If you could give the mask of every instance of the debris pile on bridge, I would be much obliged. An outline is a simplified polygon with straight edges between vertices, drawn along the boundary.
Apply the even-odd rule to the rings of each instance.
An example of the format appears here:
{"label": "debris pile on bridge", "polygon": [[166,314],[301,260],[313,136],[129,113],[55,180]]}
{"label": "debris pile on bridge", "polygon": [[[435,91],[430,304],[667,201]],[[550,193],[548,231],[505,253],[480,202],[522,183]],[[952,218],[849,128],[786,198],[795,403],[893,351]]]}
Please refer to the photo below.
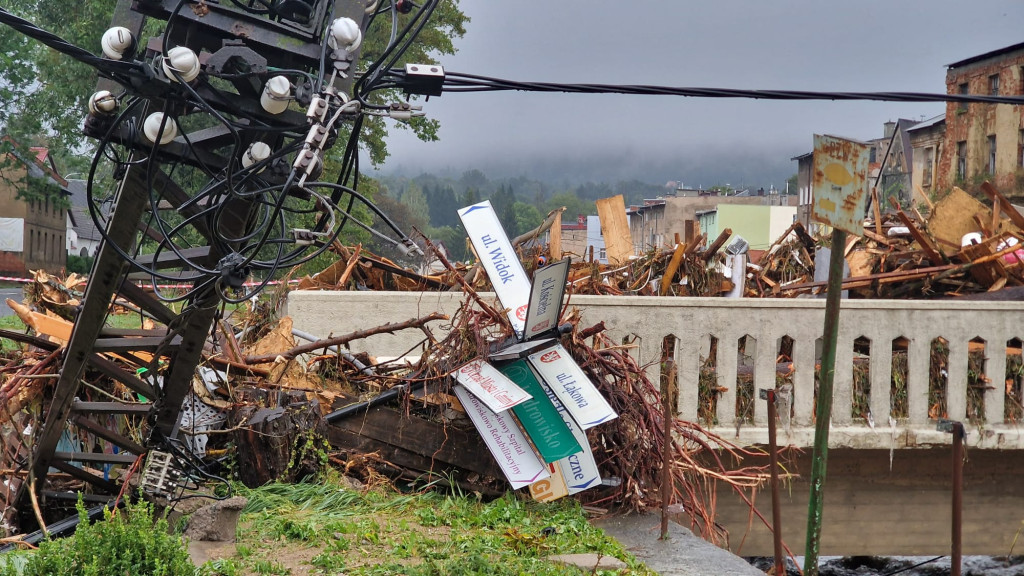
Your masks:
{"label": "debris pile on bridge", "polygon": [[[998,209],[994,210],[957,188],[929,209],[927,218],[916,209],[879,211],[866,223],[863,235],[851,238],[843,249],[849,271],[842,288],[853,298],[921,299],[962,296],[1024,286],[1024,249],[1014,248],[1024,237],[1024,217],[988,182],[981,187]],[[823,295],[826,283],[823,275],[814,275],[820,250],[827,247],[827,235],[813,236],[799,223],[795,223],[765,251],[751,251],[727,229],[713,239],[699,233],[687,241],[678,239],[673,247],[652,249],[616,264],[600,264],[592,254],[564,254],[558,242],[543,242],[559,212],[555,210],[539,228],[515,239],[521,260],[530,274],[542,263],[568,256],[573,259],[569,279],[569,293],[598,295],[737,296],[752,298],[785,298]],[[479,264],[454,262],[448,269],[436,265],[417,272],[357,247],[334,246],[341,259],[319,274],[299,280],[297,289],[366,290],[460,290],[456,273],[478,292],[492,289]],[[745,274],[734,274],[735,265],[744,268]]]}
{"label": "debris pile on bridge", "polygon": [[[218,475],[227,474],[223,463],[230,461],[240,480],[254,486],[274,479],[299,480],[314,475],[329,463],[364,481],[387,477],[409,481],[451,483],[485,494],[502,493],[509,485],[456,395],[453,372],[507,342],[511,332],[505,317],[486,303],[467,285],[465,303],[451,319],[438,314],[321,339],[293,330],[289,318],[271,319],[265,307],[250,304],[218,324],[217,334],[208,341],[189,396],[182,407],[176,467]],[[586,326],[576,311],[563,318],[573,327],[560,340],[619,416],[586,432],[604,483],[575,497],[597,508],[640,508],[657,503],[663,452],[663,426],[658,388],[629,354],[629,347],[605,337],[603,325]],[[27,476],[26,448],[43,423],[40,418],[53,395],[53,374],[72,326],[46,307],[67,304],[51,296],[45,301],[36,299],[32,308],[14,303],[32,334],[5,332],[0,336],[23,343],[22,348],[6,353],[0,371],[3,435],[4,503],[9,503]],[[677,501],[693,519],[695,528],[712,538],[718,537],[713,519],[713,481],[730,484],[741,490],[761,484],[766,474],[764,456],[737,448],[694,423],[675,421],[672,470]],[[151,441],[143,398],[105,372],[89,369],[76,406],[86,410],[90,402],[110,399],[141,410],[113,416],[111,431],[82,427],[62,442],[61,451],[110,455],[113,445],[104,438],[112,431],[139,445],[139,452],[120,452],[124,464],[104,465],[83,461],[73,474],[61,471],[46,478],[50,487],[59,482],[64,490],[94,492],[83,474],[133,484],[139,480],[144,446]],[[371,335],[406,330],[423,334],[422,347],[403,360],[347,353],[345,343]],[[165,368],[158,353],[147,357],[106,352],[105,357],[121,371],[158,383]],[[27,292],[42,295],[51,282],[64,285],[60,279],[45,277]],[[442,321],[452,326],[446,337],[437,340],[430,326]],[[57,501],[43,499],[41,514],[52,518]],[[15,524],[12,508],[6,507],[8,526]],[[79,295],[69,289],[69,302]],[[134,313],[140,326],[144,317]]]}

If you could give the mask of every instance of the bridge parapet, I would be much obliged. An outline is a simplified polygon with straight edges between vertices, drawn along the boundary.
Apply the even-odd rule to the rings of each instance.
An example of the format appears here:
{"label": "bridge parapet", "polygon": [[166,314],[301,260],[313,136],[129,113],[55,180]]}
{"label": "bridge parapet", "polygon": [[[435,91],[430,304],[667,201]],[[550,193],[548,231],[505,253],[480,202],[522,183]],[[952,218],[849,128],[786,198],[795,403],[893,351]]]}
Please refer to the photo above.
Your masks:
{"label": "bridge parapet", "polygon": [[[950,435],[935,430],[939,415],[966,423],[970,448],[1024,450],[1024,429],[1021,425],[1021,340],[1024,336],[1024,307],[1014,302],[844,300],[840,319],[830,446],[838,447],[887,449],[949,444]],[[675,336],[674,356],[679,373],[679,417],[703,423],[727,439],[743,445],[767,443],[767,410],[755,391],[780,385],[792,387],[791,420],[782,424],[780,442],[803,447],[812,445],[816,374],[824,316],[824,299],[751,299],[573,296],[569,304],[581,308],[585,326],[603,320],[613,340],[635,343],[634,353],[653,379],[657,376],[665,337]],[[292,291],[286,308],[296,327],[319,336],[339,334],[438,311],[452,314],[463,301],[459,293],[357,292]],[[399,355],[416,345],[417,333],[376,336],[351,346],[378,355]]]}

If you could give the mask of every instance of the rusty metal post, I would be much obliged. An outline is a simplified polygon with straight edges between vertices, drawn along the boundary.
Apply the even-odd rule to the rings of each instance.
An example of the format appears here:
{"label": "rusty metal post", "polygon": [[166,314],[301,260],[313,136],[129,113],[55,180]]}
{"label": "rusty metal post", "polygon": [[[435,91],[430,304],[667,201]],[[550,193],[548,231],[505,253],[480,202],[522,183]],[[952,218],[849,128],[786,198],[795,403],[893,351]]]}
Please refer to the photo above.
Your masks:
{"label": "rusty metal post", "polygon": [[823,347],[816,413],[814,450],[812,457],[804,574],[808,576],[817,576],[822,522],[824,486],[826,477],[829,431],[832,406],[842,280],[845,260],[844,255],[847,233],[839,228],[834,228],[832,234],[831,251],[823,336]]}
{"label": "rusty metal post", "polygon": [[663,464],[661,489],[662,495],[661,526],[661,540],[669,538],[668,521],[668,510],[674,488],[673,486],[671,470],[673,462],[672,447],[672,431],[674,420],[674,414],[671,401],[676,368],[674,360],[670,357],[665,360],[665,376],[663,377],[661,389],[663,402],[663,419],[664,425],[663,448]]}
{"label": "rusty metal post", "polygon": [[770,480],[772,503],[772,527],[773,535],[775,576],[782,576],[786,575],[785,564],[785,558],[783,554],[781,527],[781,505],[779,489],[778,459],[777,448],[777,427],[776,423],[777,415],[775,389],[761,389],[760,394],[761,399],[767,400],[768,430],[770,466]]}

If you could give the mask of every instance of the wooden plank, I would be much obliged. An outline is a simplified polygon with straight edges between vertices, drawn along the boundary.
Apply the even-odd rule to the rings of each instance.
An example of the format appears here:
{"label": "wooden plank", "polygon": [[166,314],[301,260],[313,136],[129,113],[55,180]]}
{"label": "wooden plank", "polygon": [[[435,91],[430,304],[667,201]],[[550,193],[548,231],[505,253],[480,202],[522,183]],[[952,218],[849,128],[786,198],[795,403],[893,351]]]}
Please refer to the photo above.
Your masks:
{"label": "wooden plank", "polygon": [[978,231],[978,225],[973,218],[975,214],[979,214],[986,222],[990,215],[990,209],[960,188],[954,187],[952,191],[935,204],[928,221],[928,227],[932,234],[940,244],[947,247],[946,253],[951,254],[959,250],[961,243],[961,239],[965,234]]}
{"label": "wooden plank", "polygon": [[596,204],[605,245],[607,259],[611,265],[620,265],[626,263],[633,254],[633,246],[623,196],[617,195],[612,197],[597,200]]}
{"label": "wooden plank", "polygon": [[939,265],[944,262],[943,258],[932,244],[930,240],[924,235],[908,215],[901,210],[897,210],[897,215],[904,224],[909,230],[912,236],[925,253],[928,259],[935,265]]}
{"label": "wooden plank", "polygon": [[549,234],[549,254],[552,260],[555,261],[562,259],[561,236],[562,229],[561,220],[561,216],[559,216],[558,220],[552,224]]}
{"label": "wooden plank", "polygon": [[981,186],[982,191],[995,203],[997,199],[1000,201],[1000,207],[1013,224],[1024,231],[1024,215],[1020,214],[1011,204],[1009,200],[998,191],[990,182],[986,181]]}
{"label": "wooden plank", "polygon": [[486,447],[475,431],[465,431],[405,415],[385,407],[371,408],[363,417],[355,417],[337,422],[332,426],[418,454],[424,457],[497,478],[504,478],[503,473],[489,454]]}
{"label": "wooden plank", "polygon": [[677,244],[673,254],[662,278],[660,286],[659,295],[668,295],[673,279],[681,264],[685,250],[685,244]]}

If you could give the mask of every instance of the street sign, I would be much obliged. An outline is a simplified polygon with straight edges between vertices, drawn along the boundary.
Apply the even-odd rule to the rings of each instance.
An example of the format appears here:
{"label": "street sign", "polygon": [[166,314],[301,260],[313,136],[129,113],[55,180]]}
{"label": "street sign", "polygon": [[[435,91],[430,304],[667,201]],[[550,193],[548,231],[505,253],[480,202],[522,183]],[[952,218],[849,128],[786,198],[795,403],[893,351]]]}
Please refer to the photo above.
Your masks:
{"label": "street sign", "polygon": [[518,386],[492,366],[480,359],[468,363],[457,370],[455,374],[456,380],[483,402],[490,409],[495,412],[501,412],[530,399],[531,395]]}
{"label": "street sign", "polygon": [[576,453],[582,449],[576,438],[565,424],[555,408],[548,399],[539,381],[528,363],[524,360],[519,360],[499,368],[502,372],[533,397],[511,409],[545,463],[551,463]]}
{"label": "street sign", "polygon": [[571,261],[567,258],[538,269],[534,275],[525,325],[524,338],[529,339],[545,333],[556,328],[560,315]]}
{"label": "street sign", "polygon": [[503,307],[507,309],[507,316],[517,336],[523,335],[531,286],[530,281],[500,223],[489,201],[485,201],[458,210],[458,214],[475,249],[478,257]]}
{"label": "street sign", "polygon": [[528,357],[531,364],[545,383],[549,385],[555,394],[581,428],[585,430],[614,418],[618,416],[561,344],[557,344],[551,348],[532,354]]}
{"label": "street sign", "polygon": [[813,195],[812,214],[815,220],[858,236],[863,235],[863,223],[868,190],[867,179],[869,147],[865,144],[851,140],[824,135],[814,135],[814,143],[812,189]]}
{"label": "street sign", "polygon": [[569,494],[574,494],[600,484],[601,478],[597,465],[585,433],[573,419],[564,406],[558,399],[548,385],[542,382],[542,386],[545,393],[556,409],[566,425],[576,438],[583,450],[558,461],[562,478],[567,487]]}
{"label": "street sign", "polygon": [[523,433],[508,412],[494,413],[464,387],[457,385],[453,389],[470,418],[514,490],[529,485],[540,479],[548,477],[550,473],[545,465],[537,456],[529,445]]}

